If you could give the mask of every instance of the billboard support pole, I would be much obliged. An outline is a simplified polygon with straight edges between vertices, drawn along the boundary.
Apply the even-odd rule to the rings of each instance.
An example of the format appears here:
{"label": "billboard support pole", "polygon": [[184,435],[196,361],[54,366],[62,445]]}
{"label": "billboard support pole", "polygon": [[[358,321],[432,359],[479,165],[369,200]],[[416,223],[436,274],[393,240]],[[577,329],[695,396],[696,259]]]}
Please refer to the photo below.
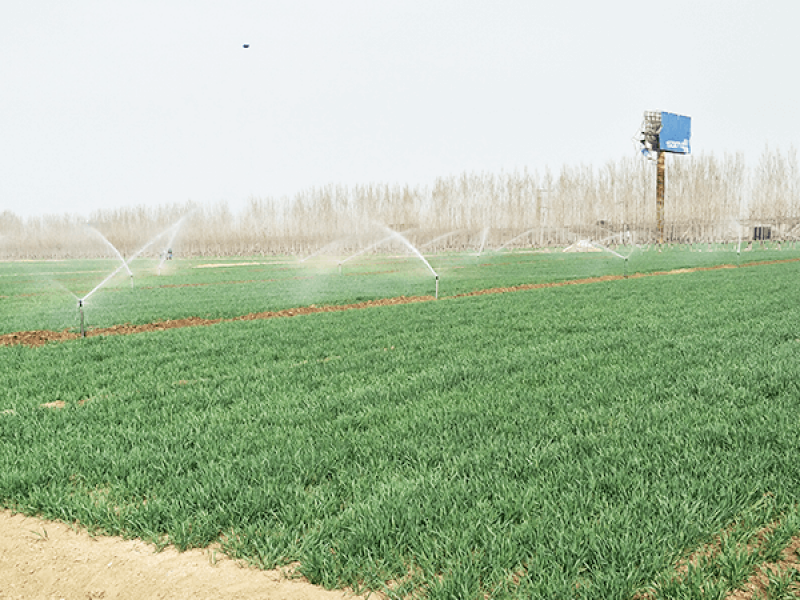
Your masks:
{"label": "billboard support pole", "polygon": [[659,150],[658,154],[657,165],[656,192],[656,212],[657,228],[658,244],[661,245],[664,243],[664,211],[665,189],[665,152]]}

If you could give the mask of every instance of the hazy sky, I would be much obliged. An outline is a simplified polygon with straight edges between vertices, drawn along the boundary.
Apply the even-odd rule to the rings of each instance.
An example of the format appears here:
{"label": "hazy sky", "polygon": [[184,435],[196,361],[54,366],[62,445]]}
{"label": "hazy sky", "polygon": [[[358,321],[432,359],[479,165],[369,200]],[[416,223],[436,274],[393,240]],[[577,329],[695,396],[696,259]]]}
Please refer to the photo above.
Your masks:
{"label": "hazy sky", "polygon": [[754,164],[767,143],[785,150],[800,145],[800,0],[674,0],[667,2],[572,0],[483,1],[391,0],[249,1],[155,0],[5,1],[0,8],[0,209],[23,215],[68,212],[86,214],[104,207],[226,201],[234,208],[250,197],[285,197],[312,186],[379,182],[428,185],[437,177],[469,171],[557,170],[564,164],[600,164],[635,154],[632,139],[646,110],[665,110],[691,116],[693,153],[742,152]]}

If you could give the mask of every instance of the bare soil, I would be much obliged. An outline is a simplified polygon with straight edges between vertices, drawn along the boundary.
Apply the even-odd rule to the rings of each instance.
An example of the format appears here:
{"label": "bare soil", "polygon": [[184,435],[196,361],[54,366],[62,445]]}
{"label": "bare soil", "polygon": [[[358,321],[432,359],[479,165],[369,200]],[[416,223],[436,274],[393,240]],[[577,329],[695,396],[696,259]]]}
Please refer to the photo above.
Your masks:
{"label": "bare soil", "polygon": [[[769,575],[777,576],[788,573],[792,570],[800,570],[800,537],[794,536],[783,551],[781,560],[776,563],[765,563],[760,565],[742,588],[733,592],[727,596],[726,600],[749,600],[757,598],[767,598],[771,597],[768,592],[769,584]],[[800,585],[794,584],[790,590],[795,598],[800,597]]]}
{"label": "bare soil", "polygon": [[363,598],[346,591],[330,591],[311,584],[284,571],[266,571],[241,565],[212,549],[186,551],[181,553],[170,547],[158,553],[154,547],[139,540],[125,540],[113,537],[95,537],[62,523],[45,521],[0,510],[0,600],[60,599],[71,600],[138,600],[142,599],[201,600],[263,599],[268,600],[342,600],[346,598]]}

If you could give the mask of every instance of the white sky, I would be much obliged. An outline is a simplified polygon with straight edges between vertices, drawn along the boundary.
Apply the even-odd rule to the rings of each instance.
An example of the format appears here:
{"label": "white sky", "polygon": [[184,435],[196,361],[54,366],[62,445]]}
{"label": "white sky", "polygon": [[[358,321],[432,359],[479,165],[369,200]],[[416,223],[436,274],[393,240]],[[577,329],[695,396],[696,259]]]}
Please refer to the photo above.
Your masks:
{"label": "white sky", "polygon": [[0,5],[0,208],[24,216],[58,212],[86,214],[98,208],[226,200],[234,209],[250,197],[285,197],[315,185],[372,183],[431,184],[436,177],[465,172],[558,169],[565,164],[600,164],[636,153],[631,141],[645,110],[664,110],[692,116],[692,152],[724,154],[741,150],[753,164],[767,145],[785,150],[800,145],[800,0],[674,0],[665,3],[636,0],[311,0],[301,1],[225,0],[27,0]]}

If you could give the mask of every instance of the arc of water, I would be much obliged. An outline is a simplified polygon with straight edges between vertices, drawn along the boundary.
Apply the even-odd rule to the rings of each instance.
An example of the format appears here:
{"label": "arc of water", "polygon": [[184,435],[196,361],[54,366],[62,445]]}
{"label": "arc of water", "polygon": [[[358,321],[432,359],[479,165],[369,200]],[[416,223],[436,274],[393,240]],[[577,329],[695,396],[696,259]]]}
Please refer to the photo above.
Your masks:
{"label": "arc of water", "polygon": [[343,260],[339,263],[340,265],[345,263],[354,258],[359,256],[372,249],[394,238],[394,235],[390,235],[357,252]]}
{"label": "arc of water", "polygon": [[437,237],[421,245],[420,248],[424,248],[433,244],[441,240],[461,232],[463,230],[456,230]]}
{"label": "arc of water", "polygon": [[598,241],[598,243],[603,244],[617,237],[622,237],[622,232],[618,232],[609,236]]}
{"label": "arc of water", "polygon": [[87,224],[86,226],[93,232],[102,239],[103,242],[113,251],[123,264],[128,273],[132,278],[133,274],[128,266],[126,261],[122,255],[119,251],[101,232],[91,225]]}
{"label": "arc of water", "polygon": [[321,254],[328,249],[333,247],[341,243],[342,239],[338,239],[326,245],[304,258],[299,260],[300,263],[302,263],[309,259],[313,257]]}
{"label": "arc of water", "polygon": [[730,220],[736,225],[738,237],[737,252],[737,254],[739,254],[741,250],[742,229],[741,225],[738,220],[731,218]]}
{"label": "arc of water", "polygon": [[615,251],[608,248],[597,243],[591,243],[591,247],[592,246],[601,250],[605,252],[611,253],[612,255],[616,256],[621,259],[625,259],[627,258],[623,256]]}
{"label": "arc of water", "polygon": [[79,299],[77,295],[69,289],[63,284],[59,281],[55,279],[50,279],[49,282],[55,285],[68,293],[72,296],[73,296],[75,300]]}
{"label": "arc of water", "polygon": [[395,232],[388,227],[384,227],[385,230],[392,233],[391,237],[395,237],[405,244],[425,265],[436,278],[438,283],[438,275],[429,263],[419,251],[417,248],[412,245],[408,239],[404,237],[401,233]]}
{"label": "arc of water", "polygon": [[[168,231],[172,230],[172,232],[165,249],[165,251],[172,247],[174,241],[187,215],[184,215],[181,219],[172,226]],[[159,274],[163,264],[166,259],[166,253],[162,251],[162,256],[158,267]]]}
{"label": "arc of water", "polygon": [[575,239],[580,241],[580,235],[575,233],[569,229],[561,227],[554,225],[549,225],[548,228],[550,229],[557,230],[567,233],[567,240]]}
{"label": "arc of water", "polygon": [[128,269],[128,264],[136,258],[160,238],[172,230],[175,226],[173,226],[162,232],[153,238],[133,254],[116,269],[96,286],[80,300],[84,304],[94,293],[100,289],[117,274],[124,268]]}
{"label": "arc of water", "polygon": [[636,246],[633,247],[630,252],[626,256],[619,253],[598,243],[591,243],[592,246],[609,253],[621,259],[626,260],[632,255],[636,248]]}
{"label": "arc of water", "polygon": [[388,228],[384,228],[388,231],[391,231],[391,235],[384,238],[359,251],[354,254],[343,260],[339,263],[340,265],[345,263],[350,260],[357,257],[374,248],[400,235],[399,233],[394,232]]}
{"label": "arc of water", "polygon": [[497,252],[505,248],[512,243],[517,240],[523,237],[539,227],[534,227],[520,234],[509,240],[502,245],[498,249],[497,247]]}
{"label": "arc of water", "polygon": [[84,303],[88,300],[88,298],[94,294],[97,290],[101,288],[118,273],[125,267],[125,263],[120,265],[110,274],[82,298],[79,299],[79,302]]}
{"label": "arc of water", "polygon": [[488,236],[489,231],[488,227],[483,230],[483,231],[479,250],[476,256],[480,256],[482,254],[486,240]]}

